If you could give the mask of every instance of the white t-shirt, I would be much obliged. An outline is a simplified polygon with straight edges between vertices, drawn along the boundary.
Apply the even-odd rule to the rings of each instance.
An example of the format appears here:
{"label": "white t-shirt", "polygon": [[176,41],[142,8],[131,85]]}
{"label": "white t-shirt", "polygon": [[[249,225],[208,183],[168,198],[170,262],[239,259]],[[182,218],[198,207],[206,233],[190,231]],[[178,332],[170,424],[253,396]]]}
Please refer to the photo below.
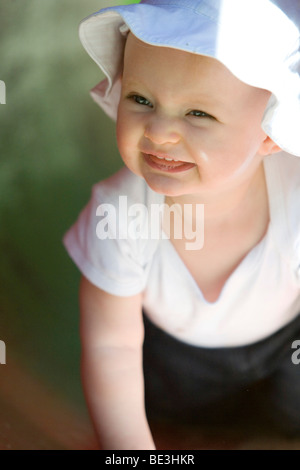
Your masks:
{"label": "white t-shirt", "polygon": [[229,347],[249,344],[260,340],[275,332],[296,317],[300,309],[300,158],[282,152],[265,158],[264,162],[270,209],[270,223],[265,237],[249,252],[226,282],[217,301],[212,303],[206,301],[195,281],[176,251],[170,240],[154,234],[142,237],[141,227],[147,224],[151,206],[164,204],[164,196],[151,190],[143,179],[133,174],[125,167],[109,178],[95,185],[92,192],[91,200],[81,213],[77,221],[65,235],[64,242],[66,249],[84,276],[101,289],[118,296],[129,296],[144,291],[143,309],[152,322],[178,339],[193,345],[208,347]]}

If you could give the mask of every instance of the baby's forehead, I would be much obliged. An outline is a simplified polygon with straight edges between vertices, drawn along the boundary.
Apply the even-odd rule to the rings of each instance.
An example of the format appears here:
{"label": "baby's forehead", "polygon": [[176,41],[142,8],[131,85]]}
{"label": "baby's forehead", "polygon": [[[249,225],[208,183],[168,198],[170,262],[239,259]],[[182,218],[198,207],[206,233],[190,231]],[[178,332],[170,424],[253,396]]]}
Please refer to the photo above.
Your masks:
{"label": "baby's forehead", "polygon": [[145,67],[151,62],[150,66],[160,68],[164,63],[173,61],[178,63],[177,64],[176,70],[170,70],[170,73],[178,73],[183,70],[187,74],[191,74],[191,68],[200,64],[202,68],[208,68],[213,66],[217,69],[226,71],[230,73],[229,69],[224,66],[220,61],[213,57],[208,55],[194,53],[186,51],[182,49],[165,46],[156,45],[147,43],[136,37],[133,33],[129,32],[124,49],[124,63],[127,61],[132,61],[134,66],[137,62],[137,61],[142,62]]}
{"label": "baby's forehead", "polygon": [[146,75],[147,81],[156,81],[161,74],[167,75],[172,81],[176,81],[183,87],[182,92],[186,87],[205,79],[211,81],[212,85],[219,83],[225,85],[231,84],[235,87],[255,88],[239,80],[225,65],[215,58],[201,54],[197,54],[174,48],[157,46],[142,41],[133,34],[129,33],[126,43],[124,54],[124,73],[125,79],[137,77],[137,79]]}

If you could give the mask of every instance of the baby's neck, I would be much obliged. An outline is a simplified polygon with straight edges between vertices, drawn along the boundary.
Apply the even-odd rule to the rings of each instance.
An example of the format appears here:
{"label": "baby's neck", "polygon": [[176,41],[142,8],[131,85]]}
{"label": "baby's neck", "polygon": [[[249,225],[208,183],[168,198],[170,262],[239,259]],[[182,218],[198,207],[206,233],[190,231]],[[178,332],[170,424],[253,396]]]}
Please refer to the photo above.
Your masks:
{"label": "baby's neck", "polygon": [[269,218],[267,188],[263,165],[261,165],[252,179],[237,187],[221,192],[205,192],[197,194],[172,197],[166,196],[165,202],[170,205],[178,203],[184,208],[184,204],[204,204],[204,215],[206,226],[216,227],[230,221],[240,221],[245,220],[245,217],[251,217],[255,216],[260,217],[265,220]]}

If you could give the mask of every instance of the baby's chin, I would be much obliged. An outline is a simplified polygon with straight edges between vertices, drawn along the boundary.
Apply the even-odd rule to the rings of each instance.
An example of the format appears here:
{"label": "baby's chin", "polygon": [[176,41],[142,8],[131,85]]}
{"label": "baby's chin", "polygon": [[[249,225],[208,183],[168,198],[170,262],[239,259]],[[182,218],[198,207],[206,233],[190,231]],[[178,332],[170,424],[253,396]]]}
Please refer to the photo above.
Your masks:
{"label": "baby's chin", "polygon": [[[195,192],[196,194],[199,190],[199,187],[191,187],[190,177],[186,173],[186,176],[177,174],[177,173],[173,175],[169,173],[163,174],[165,173],[154,172],[153,170],[149,170],[143,165],[140,166],[136,165],[131,165],[124,162],[128,169],[134,173],[135,175],[143,178],[151,189],[155,192],[162,195],[172,197],[177,197],[191,194]],[[189,178],[189,181],[185,180]]]}
{"label": "baby's chin", "polygon": [[186,195],[191,193],[191,188],[189,187],[181,181],[175,178],[162,174],[151,174],[143,175],[142,176],[150,188],[155,192],[162,195],[167,196],[173,197]]}

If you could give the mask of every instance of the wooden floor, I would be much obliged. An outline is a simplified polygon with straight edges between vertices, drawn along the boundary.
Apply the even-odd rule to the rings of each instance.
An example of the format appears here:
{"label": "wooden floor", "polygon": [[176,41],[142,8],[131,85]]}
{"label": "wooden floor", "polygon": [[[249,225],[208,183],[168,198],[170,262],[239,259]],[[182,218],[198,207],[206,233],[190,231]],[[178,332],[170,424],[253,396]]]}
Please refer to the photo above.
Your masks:
{"label": "wooden floor", "polygon": [[[15,364],[0,365],[0,376],[1,380],[0,395],[0,450],[94,450],[98,448],[91,424],[87,415],[84,411],[76,409],[64,401],[60,396],[27,371]],[[273,436],[255,438],[255,436],[243,436],[236,433],[228,433],[218,436],[206,433],[205,435],[192,428],[170,429],[166,426],[153,429],[158,449],[163,450],[281,450],[300,450],[300,440],[287,440]]]}
{"label": "wooden floor", "polygon": [[73,408],[67,403],[54,391],[45,386],[38,378],[33,376],[17,365],[11,363],[4,365],[0,365],[0,450],[81,450],[96,449],[97,445],[90,422],[86,414]]}

